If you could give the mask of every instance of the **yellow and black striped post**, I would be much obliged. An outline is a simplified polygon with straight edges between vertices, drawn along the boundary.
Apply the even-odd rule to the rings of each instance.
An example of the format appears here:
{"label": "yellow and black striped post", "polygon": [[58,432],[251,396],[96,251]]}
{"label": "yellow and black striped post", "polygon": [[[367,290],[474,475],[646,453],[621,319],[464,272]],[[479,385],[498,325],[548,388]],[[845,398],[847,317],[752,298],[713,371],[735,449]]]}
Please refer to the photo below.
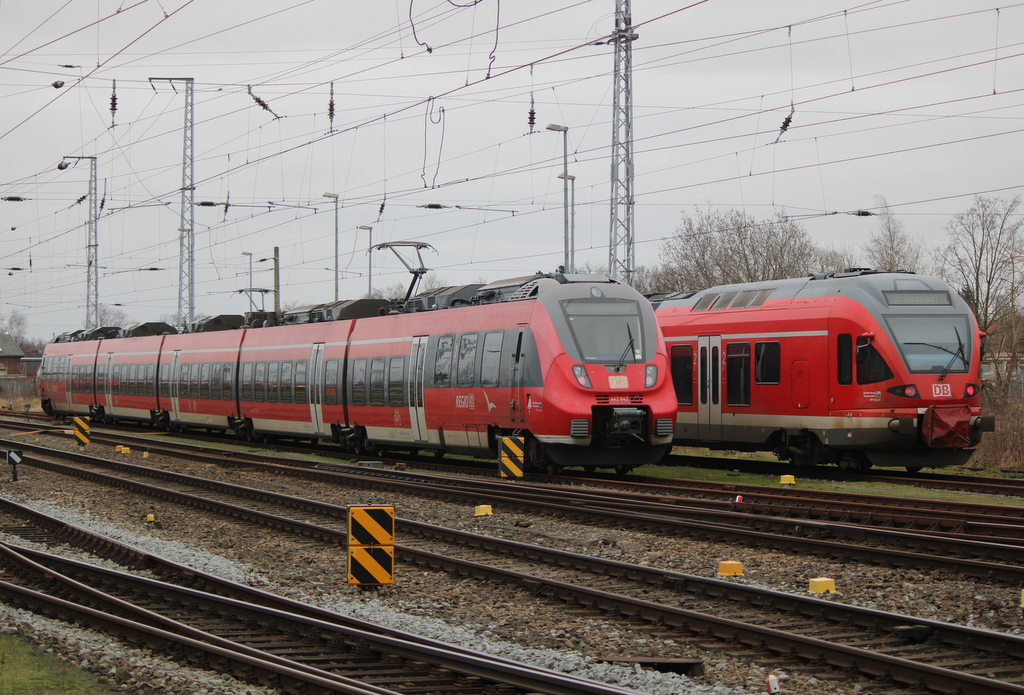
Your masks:
{"label": "yellow and black striped post", "polygon": [[394,506],[354,506],[348,506],[348,583],[361,586],[379,586],[394,583],[394,538],[395,516]]}
{"label": "yellow and black striped post", "polygon": [[521,479],[524,474],[524,463],[525,437],[516,436],[514,437],[503,437],[501,440],[499,462],[500,477]]}
{"label": "yellow and black striped post", "polygon": [[77,417],[73,417],[73,432],[74,438],[79,446],[84,446],[90,443],[90,428],[87,418]]}

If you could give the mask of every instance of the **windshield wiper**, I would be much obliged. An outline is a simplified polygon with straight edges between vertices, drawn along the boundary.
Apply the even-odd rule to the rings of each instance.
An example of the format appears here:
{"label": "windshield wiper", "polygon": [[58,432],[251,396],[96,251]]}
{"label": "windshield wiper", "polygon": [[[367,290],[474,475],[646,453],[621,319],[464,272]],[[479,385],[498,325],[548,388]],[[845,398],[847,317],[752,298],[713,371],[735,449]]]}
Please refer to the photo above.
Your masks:
{"label": "windshield wiper", "polygon": [[[626,324],[627,329],[628,341],[626,347],[615,366],[616,371],[624,370],[626,355],[635,348],[635,340],[632,334],[629,323]],[[636,362],[635,353],[634,355],[634,363]]]}
{"label": "windshield wiper", "polygon": [[929,347],[946,353],[953,356],[950,361],[942,371],[938,380],[942,381],[948,373],[956,359],[960,358],[966,369],[966,361],[964,357],[964,345],[959,335],[958,329],[954,325],[954,329],[958,342],[958,348],[955,352],[943,346],[924,342],[906,342],[905,345],[917,345]]}
{"label": "windshield wiper", "polygon": [[947,375],[952,366],[954,361],[959,357],[964,366],[965,370],[967,368],[966,361],[964,357],[964,346],[959,335],[958,329],[954,325],[954,329],[958,342],[958,349],[944,369],[938,378],[938,381],[943,381]]}

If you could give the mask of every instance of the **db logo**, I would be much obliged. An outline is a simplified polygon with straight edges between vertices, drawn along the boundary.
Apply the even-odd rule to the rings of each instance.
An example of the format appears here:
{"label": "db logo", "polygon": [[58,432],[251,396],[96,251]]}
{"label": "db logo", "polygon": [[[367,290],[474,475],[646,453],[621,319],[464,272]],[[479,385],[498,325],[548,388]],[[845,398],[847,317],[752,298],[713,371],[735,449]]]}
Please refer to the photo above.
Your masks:
{"label": "db logo", "polygon": [[933,397],[937,398],[944,397],[952,397],[951,385],[944,383],[937,383],[932,385]]}

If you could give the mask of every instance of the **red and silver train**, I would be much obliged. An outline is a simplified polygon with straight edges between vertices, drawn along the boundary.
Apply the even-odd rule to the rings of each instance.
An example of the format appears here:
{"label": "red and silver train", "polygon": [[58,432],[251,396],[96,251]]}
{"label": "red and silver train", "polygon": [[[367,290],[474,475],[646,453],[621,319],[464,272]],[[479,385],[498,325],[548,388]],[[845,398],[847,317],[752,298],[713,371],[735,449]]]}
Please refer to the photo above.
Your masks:
{"label": "red and silver train", "polygon": [[994,430],[994,418],[981,415],[980,383],[981,335],[970,307],[943,280],[906,273],[856,269],[842,273],[717,287],[655,299],[656,314],[669,349],[678,408],[674,438],[675,444],[746,451],[771,451],[798,464],[834,463],[843,468],[867,469],[871,466],[905,466],[909,471],[965,464],[984,432]]}
{"label": "red and silver train", "polygon": [[357,453],[380,453],[387,449],[496,457],[502,436],[525,436],[525,466],[552,472],[563,466],[614,467],[621,473],[660,459],[670,447],[676,406],[666,350],[650,302],[631,288],[598,276],[541,275],[506,282],[434,290],[405,301],[402,311],[381,315],[380,301],[364,300],[323,306],[288,325],[177,333],[170,329],[120,331],[124,337],[59,341],[47,345],[39,375],[43,407],[52,416],[87,415],[98,421],[145,421],[173,430],[184,428],[231,431],[252,440],[274,437],[334,441]]}

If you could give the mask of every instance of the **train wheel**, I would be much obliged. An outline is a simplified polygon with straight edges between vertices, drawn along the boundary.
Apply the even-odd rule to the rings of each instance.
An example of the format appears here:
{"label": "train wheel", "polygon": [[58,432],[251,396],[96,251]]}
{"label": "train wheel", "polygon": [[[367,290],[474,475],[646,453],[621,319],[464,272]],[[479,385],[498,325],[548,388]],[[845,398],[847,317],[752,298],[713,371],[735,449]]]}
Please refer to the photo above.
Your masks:
{"label": "train wheel", "polygon": [[434,450],[433,454],[435,458],[439,460],[444,458],[446,453],[445,450],[441,449],[436,449],[438,450]]}
{"label": "train wheel", "polygon": [[615,470],[618,475],[626,475],[632,471],[632,467],[624,464],[620,464],[615,467]]}
{"label": "train wheel", "polygon": [[917,466],[906,466],[906,471],[911,474],[915,474],[920,473],[923,467]]}
{"label": "train wheel", "polygon": [[582,467],[585,473],[591,473],[595,472],[597,467],[593,465],[585,465]]}
{"label": "train wheel", "polygon": [[560,467],[555,462],[551,461],[547,461],[544,466],[544,472],[549,475],[558,475],[560,471]]}

